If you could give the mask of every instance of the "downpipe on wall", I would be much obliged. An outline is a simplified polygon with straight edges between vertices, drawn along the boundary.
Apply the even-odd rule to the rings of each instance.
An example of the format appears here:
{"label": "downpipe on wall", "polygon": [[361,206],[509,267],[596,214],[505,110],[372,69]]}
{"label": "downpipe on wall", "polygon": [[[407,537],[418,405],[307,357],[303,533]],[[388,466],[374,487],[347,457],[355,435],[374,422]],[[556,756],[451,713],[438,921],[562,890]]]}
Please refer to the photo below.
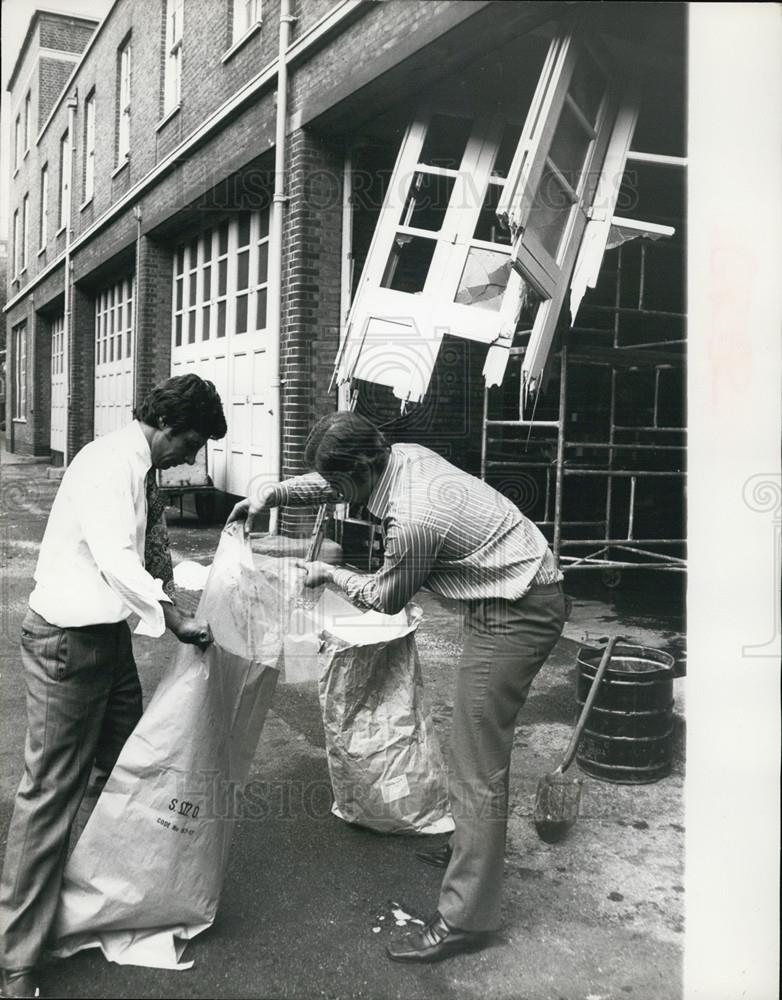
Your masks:
{"label": "downpipe on wall", "polygon": [[[269,264],[269,324],[272,334],[270,339],[268,363],[270,374],[269,399],[268,409],[272,417],[269,464],[273,477],[278,481],[282,478],[281,459],[281,439],[282,435],[281,404],[281,304],[283,212],[288,200],[285,190],[286,131],[288,96],[288,76],[287,53],[290,37],[290,26],[295,19],[291,14],[291,0],[281,0],[279,32],[277,93],[275,136],[274,192],[271,209],[270,230],[271,254]],[[276,535],[279,530],[279,517],[278,508],[271,508],[268,532]]]}
{"label": "downpipe on wall", "polygon": [[69,153],[68,176],[68,189],[66,218],[64,271],[63,349],[64,357],[64,369],[66,374],[65,419],[66,423],[63,456],[63,466],[67,468],[69,461],[69,437],[71,421],[72,371],[71,333],[72,327],[72,264],[70,248],[72,236],[72,196],[74,169],[75,133],[75,122],[78,91],[75,91],[73,96],[68,99],[66,106],[68,110],[68,137]]}

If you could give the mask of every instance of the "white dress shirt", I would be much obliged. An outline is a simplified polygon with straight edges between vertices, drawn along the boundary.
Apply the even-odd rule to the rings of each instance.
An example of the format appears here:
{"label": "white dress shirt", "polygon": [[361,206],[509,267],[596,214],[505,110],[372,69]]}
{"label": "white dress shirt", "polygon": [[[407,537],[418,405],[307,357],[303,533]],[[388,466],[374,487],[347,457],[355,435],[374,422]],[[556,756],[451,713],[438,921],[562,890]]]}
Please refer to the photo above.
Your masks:
{"label": "white dress shirt", "polygon": [[36,585],[29,599],[30,607],[50,623],[63,628],[122,621],[135,612],[140,618],[135,633],[156,637],[166,630],[160,602],[169,600],[160,581],[155,579],[143,568],[147,515],[146,476],[152,464],[149,445],[139,422],[135,421],[90,443],[77,454],[65,472],[49,516],[34,577]]}

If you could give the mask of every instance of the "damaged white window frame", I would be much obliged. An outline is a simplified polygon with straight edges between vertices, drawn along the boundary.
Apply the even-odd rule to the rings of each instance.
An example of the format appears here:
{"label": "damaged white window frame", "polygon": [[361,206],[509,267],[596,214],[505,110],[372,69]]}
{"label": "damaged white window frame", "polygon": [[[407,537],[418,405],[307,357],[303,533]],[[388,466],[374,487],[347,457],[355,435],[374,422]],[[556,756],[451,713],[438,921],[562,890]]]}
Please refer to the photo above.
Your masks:
{"label": "damaged white window frame", "polygon": [[[577,37],[575,32],[553,40],[539,83],[497,215],[508,223],[514,238],[514,268],[542,294],[544,299],[537,312],[522,364],[522,408],[535,390],[544,371],[552,346],[559,316],[570,286],[570,280],[592,207],[608,172],[614,168],[605,159],[619,110],[619,100],[606,53],[600,51],[595,40]],[[546,173],[555,178],[571,202],[568,216],[561,233],[555,256],[545,247],[532,221],[533,213],[540,204],[538,193]],[[551,155],[561,117],[566,107],[572,121],[592,135],[582,163],[580,177],[575,185],[562,175]],[[569,89],[582,60],[589,60],[605,82],[599,108],[590,120],[577,104]],[[489,353],[484,371],[487,386],[499,384],[504,374],[515,327],[511,321],[500,332],[500,339]]]}
{"label": "damaged white window frame", "polygon": [[[402,401],[419,401],[426,392],[444,333],[490,345],[483,371],[487,386],[501,383],[522,310],[530,295],[540,298],[522,368],[524,397],[534,389],[543,372],[593,205],[598,205],[609,174],[620,180],[625,166],[622,155],[605,162],[609,144],[623,132],[615,127],[620,106],[607,57],[594,40],[587,40],[572,29],[552,39],[498,205],[497,218],[510,229],[514,245],[487,243],[485,248],[508,254],[513,264],[498,311],[454,302],[470,248],[485,246],[473,234],[490,184],[499,182],[491,173],[507,120],[485,115],[475,119],[458,171],[429,166],[420,161],[433,108],[421,113],[406,131],[349,316],[335,371],[338,384],[357,378],[389,386]],[[454,187],[439,232],[412,228],[402,216],[417,173],[438,174],[454,178]],[[425,284],[417,294],[381,286],[395,241],[418,237],[436,242]],[[554,255],[543,245],[543,237],[529,223],[540,183],[546,169],[568,193],[571,204]],[[564,108],[587,137],[579,177],[566,178],[549,157]],[[581,58],[590,60],[603,84],[589,118],[568,91]],[[635,96],[623,100],[622,109],[633,108],[632,126],[637,115]],[[627,155],[630,138],[619,153]]]}
{"label": "damaged white window frame", "polygon": [[[440,111],[431,108],[421,112],[405,133],[346,327],[346,333],[337,362],[337,380],[340,384],[356,377],[390,387],[401,401],[420,401],[427,389],[444,333],[490,343],[496,338],[498,312],[455,301],[470,249],[484,249],[510,258],[510,245],[475,239],[474,232],[490,186],[504,185],[504,180],[491,175],[506,122],[497,115],[474,118],[458,170],[427,164],[421,158],[431,120]],[[420,292],[412,293],[383,286],[393,280],[390,265],[395,247],[417,238],[433,244],[430,264]],[[439,230],[417,228],[410,224],[415,180],[427,176],[452,180],[453,185]]]}

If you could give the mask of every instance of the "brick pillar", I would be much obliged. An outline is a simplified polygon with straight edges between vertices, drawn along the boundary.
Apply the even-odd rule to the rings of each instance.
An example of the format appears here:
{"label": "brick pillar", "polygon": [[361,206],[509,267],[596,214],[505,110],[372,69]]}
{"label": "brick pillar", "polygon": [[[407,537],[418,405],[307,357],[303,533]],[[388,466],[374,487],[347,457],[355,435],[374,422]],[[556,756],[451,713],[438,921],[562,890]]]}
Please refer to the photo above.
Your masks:
{"label": "brick pillar", "polygon": [[[328,394],[328,386],[339,342],[341,263],[343,152],[342,146],[300,129],[289,136],[286,188],[289,200],[285,216],[282,272],[281,387],[283,479],[308,471],[303,464],[304,443],[313,424],[320,416],[336,408],[336,393]],[[282,534],[293,536],[307,535],[312,528],[314,508],[283,508],[281,522]]]}
{"label": "brick pillar", "polygon": [[148,237],[142,236],[139,247],[137,263],[135,300],[137,335],[135,383],[135,399],[138,404],[152,388],[171,375],[172,254]]}
{"label": "brick pillar", "polygon": [[70,364],[71,380],[67,435],[69,460],[87,443],[94,439],[95,325],[95,301],[75,283],[72,288],[70,344]]}

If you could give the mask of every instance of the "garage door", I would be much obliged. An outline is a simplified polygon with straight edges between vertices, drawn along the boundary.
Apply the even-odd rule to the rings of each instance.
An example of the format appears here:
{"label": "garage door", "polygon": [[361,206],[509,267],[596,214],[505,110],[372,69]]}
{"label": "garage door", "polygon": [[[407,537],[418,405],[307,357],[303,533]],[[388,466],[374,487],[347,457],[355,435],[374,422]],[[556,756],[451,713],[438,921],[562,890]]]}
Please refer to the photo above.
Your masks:
{"label": "garage door", "polygon": [[66,399],[67,395],[67,383],[65,371],[64,334],[64,315],[60,314],[52,321],[51,332],[51,399],[50,422],[50,449],[64,454],[66,446],[67,415]]}
{"label": "garage door", "polygon": [[95,343],[95,383],[94,436],[98,437],[119,428],[131,420],[133,404],[133,337],[134,281],[132,277],[120,281],[100,293],[96,300]]}
{"label": "garage door", "polygon": [[172,347],[172,376],[192,371],[214,382],[223,402],[229,432],[224,440],[208,443],[208,470],[217,489],[244,496],[249,492],[251,480],[273,474],[267,460],[274,421],[268,407],[269,372],[267,362],[268,331],[266,321],[269,236],[268,211],[239,213],[236,217],[200,234],[178,248],[174,260]]}

